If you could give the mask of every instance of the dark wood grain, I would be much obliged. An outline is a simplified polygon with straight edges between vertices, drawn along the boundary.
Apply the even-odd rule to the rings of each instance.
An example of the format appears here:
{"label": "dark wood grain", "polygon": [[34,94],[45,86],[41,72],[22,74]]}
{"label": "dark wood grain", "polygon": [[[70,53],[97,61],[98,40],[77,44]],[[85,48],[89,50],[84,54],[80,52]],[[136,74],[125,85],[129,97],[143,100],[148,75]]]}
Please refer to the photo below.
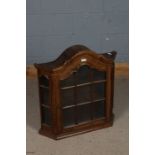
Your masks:
{"label": "dark wood grain", "polygon": [[[47,86],[42,83],[38,82],[39,87],[40,109],[41,112],[43,107],[45,108],[49,108],[51,118],[52,118],[51,122],[52,126],[48,126],[48,124],[43,123],[42,119],[43,117],[40,111],[41,116],[41,127],[39,133],[45,136],[55,139],[59,139],[74,135],[83,133],[103,128],[112,126],[113,122],[113,106],[114,84],[114,60],[117,53],[114,51],[107,53],[100,54],[96,54],[95,52],[88,48],[82,45],[76,45],[66,49],[55,61],[47,62],[49,63],[34,64],[37,69],[38,73],[38,77],[43,76],[48,77],[49,81],[49,103],[48,107],[43,103],[41,99],[43,94],[41,93],[40,88],[46,88]],[[104,110],[103,108],[104,117],[95,120],[94,114],[95,104],[96,104],[94,96],[93,88],[95,83],[100,84],[105,84],[105,96],[102,97]],[[88,75],[89,77],[87,82],[79,84],[78,81],[80,79],[74,77],[74,84],[72,85],[61,87],[60,81],[64,80],[77,72],[81,67],[85,65],[89,67],[91,71]],[[62,103],[61,90],[66,91],[70,89],[74,91],[73,96],[74,100],[73,105],[68,105],[63,107]],[[69,126],[64,126],[64,119],[63,110],[70,108],[74,108],[74,123]],[[79,107],[82,108],[88,104],[88,108],[91,108],[87,111],[90,113],[90,120],[86,120],[85,122],[78,122],[80,114],[78,112]],[[89,100],[79,103],[77,94],[78,90],[85,87],[89,87],[89,92],[82,92],[90,95],[90,102]],[[98,71],[102,72],[106,74],[106,79],[98,80],[93,82],[93,77],[95,76],[92,72],[94,69]],[[82,90],[84,91],[88,89]]]}

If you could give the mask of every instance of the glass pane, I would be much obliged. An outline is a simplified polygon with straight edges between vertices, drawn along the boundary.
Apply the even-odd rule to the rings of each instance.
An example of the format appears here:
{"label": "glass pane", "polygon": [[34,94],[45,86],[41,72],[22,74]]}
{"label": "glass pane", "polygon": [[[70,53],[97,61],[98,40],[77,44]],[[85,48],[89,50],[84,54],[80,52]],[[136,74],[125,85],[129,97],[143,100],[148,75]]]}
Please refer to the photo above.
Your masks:
{"label": "glass pane", "polygon": [[61,102],[63,107],[66,106],[75,104],[74,103],[74,88],[71,89],[61,90]]}
{"label": "glass pane", "polygon": [[78,111],[78,123],[86,122],[87,121],[91,120],[91,113],[90,108],[90,104],[84,104],[86,105],[81,105],[77,107]]}
{"label": "glass pane", "polygon": [[40,87],[40,91],[41,95],[40,93],[41,100],[41,104],[49,105],[49,99],[50,101],[49,96],[49,89]]}
{"label": "glass pane", "polygon": [[105,102],[104,104],[104,101],[98,101],[100,102],[95,102],[94,105],[94,111],[93,115],[94,113],[94,118],[101,118],[105,116],[104,111],[105,111],[104,106]]}
{"label": "glass pane", "polygon": [[89,66],[85,65],[81,67],[80,67],[76,74],[76,84],[79,84],[89,82],[90,80],[89,81],[90,77],[89,79],[90,74],[90,70]]}
{"label": "glass pane", "polygon": [[104,71],[99,71],[95,69],[93,69],[93,79],[94,81],[101,80],[105,80],[106,78],[106,72]]}
{"label": "glass pane", "polygon": [[49,86],[49,82],[48,77],[44,76],[40,76],[39,79],[39,84],[42,85],[49,87],[47,86]]}
{"label": "glass pane", "polygon": [[74,72],[73,74],[69,76],[69,77],[65,79],[60,81],[60,85],[62,89],[62,87],[73,86],[74,84]]}
{"label": "glass pane", "polygon": [[105,82],[101,82],[103,83],[97,83],[92,85],[93,90],[92,88],[93,92],[92,91],[93,95],[94,100],[101,99],[103,99],[105,96]]}
{"label": "glass pane", "polygon": [[74,114],[75,116],[74,112],[74,108],[67,108],[69,109],[64,109],[63,112],[63,120],[64,126],[67,126],[75,124],[74,119]]}
{"label": "glass pane", "polygon": [[90,93],[90,85],[86,85],[88,86],[81,86],[77,87],[77,103],[79,103],[86,102],[91,100]]}
{"label": "glass pane", "polygon": [[51,125],[51,120],[52,122],[51,115],[51,114],[48,108],[42,107],[42,123],[49,125]]}

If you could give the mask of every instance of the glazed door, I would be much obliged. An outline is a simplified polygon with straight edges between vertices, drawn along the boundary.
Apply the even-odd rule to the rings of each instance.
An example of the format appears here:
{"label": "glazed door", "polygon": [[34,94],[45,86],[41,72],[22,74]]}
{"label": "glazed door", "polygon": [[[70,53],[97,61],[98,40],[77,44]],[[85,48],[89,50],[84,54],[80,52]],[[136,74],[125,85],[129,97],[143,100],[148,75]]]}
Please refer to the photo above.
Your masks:
{"label": "glazed door", "polygon": [[106,92],[107,78],[106,71],[102,70],[103,71],[96,70],[98,69],[91,68],[87,65],[82,65],[79,69],[74,71],[69,77],[65,79],[60,81],[60,101],[62,116],[63,128],[66,128],[78,125],[83,124],[94,121],[94,120],[105,119],[106,115]]}

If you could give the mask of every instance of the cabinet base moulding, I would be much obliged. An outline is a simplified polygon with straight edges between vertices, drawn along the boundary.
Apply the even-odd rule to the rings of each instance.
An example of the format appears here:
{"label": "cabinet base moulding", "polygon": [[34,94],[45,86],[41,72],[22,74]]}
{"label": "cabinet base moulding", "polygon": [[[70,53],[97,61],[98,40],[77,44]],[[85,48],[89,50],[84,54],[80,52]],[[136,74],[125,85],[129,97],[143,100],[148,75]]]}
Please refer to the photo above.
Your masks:
{"label": "cabinet base moulding", "polygon": [[64,131],[63,134],[58,134],[57,136],[52,134],[51,130],[52,129],[47,127],[43,127],[39,130],[39,134],[43,135],[44,136],[49,137],[53,139],[58,140],[69,137],[78,135],[90,132],[95,131],[99,129],[103,129],[105,128],[112,127],[113,125],[113,119],[112,119],[109,121],[104,123],[102,122],[99,123],[94,125],[94,126],[93,128],[90,124],[86,125],[85,124],[80,126],[78,127],[80,128],[75,127],[78,129],[73,128],[75,129],[73,130],[70,128],[69,127],[67,132],[67,127]]}

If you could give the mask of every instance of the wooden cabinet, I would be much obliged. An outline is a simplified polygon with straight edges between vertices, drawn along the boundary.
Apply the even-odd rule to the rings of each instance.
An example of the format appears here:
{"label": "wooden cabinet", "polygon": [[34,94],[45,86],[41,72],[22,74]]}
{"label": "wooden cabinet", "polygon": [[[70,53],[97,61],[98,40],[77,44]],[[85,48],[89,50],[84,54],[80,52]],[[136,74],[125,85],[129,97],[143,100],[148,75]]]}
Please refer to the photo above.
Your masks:
{"label": "wooden cabinet", "polygon": [[41,125],[40,134],[47,136],[54,139],[58,139],[73,135],[95,130],[101,128],[112,126],[113,120],[113,115],[112,111],[113,105],[113,98],[114,76],[114,60],[116,55],[115,51],[108,53],[101,54],[97,54],[93,51],[82,45],[75,45],[67,49],[54,61],[46,63],[38,64],[34,64],[38,72],[38,79],[39,93],[40,103]]}

